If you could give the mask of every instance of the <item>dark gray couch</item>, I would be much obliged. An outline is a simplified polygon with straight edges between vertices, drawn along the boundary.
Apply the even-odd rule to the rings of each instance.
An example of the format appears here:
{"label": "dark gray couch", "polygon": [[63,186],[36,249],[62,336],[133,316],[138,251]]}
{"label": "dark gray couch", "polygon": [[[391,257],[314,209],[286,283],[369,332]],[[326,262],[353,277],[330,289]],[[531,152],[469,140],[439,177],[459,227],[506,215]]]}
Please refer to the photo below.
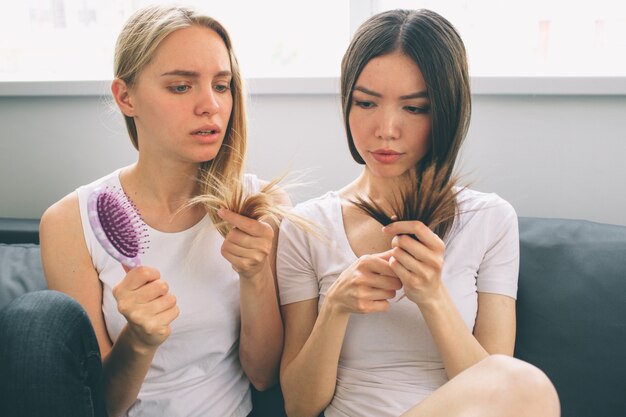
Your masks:
{"label": "dark gray couch", "polygon": [[[564,417],[626,417],[626,227],[602,224],[585,221],[531,218],[519,218],[521,258],[517,312],[517,338],[515,356],[534,364],[544,370],[553,381],[559,393]],[[13,298],[27,291],[45,288],[39,255],[37,221],[16,221],[12,219],[0,219],[0,249],[0,308]],[[280,398],[275,391],[272,395],[256,396],[256,405],[263,415],[280,415],[266,410],[276,409]]]}
{"label": "dark gray couch", "polygon": [[595,223],[586,221],[527,218],[520,218],[520,269],[517,311],[517,340],[514,356],[534,364],[545,371],[555,385],[560,396],[563,417],[626,417],[626,227]]}

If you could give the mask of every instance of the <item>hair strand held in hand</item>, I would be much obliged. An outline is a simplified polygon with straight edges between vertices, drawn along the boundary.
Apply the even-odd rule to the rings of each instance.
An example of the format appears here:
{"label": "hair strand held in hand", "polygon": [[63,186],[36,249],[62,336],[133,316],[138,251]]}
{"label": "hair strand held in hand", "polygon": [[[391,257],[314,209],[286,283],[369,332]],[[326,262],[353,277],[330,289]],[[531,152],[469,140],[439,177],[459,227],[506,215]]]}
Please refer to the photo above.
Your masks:
{"label": "hair strand held in hand", "polygon": [[392,214],[388,214],[381,206],[365,196],[358,196],[352,203],[385,226],[395,221],[418,220],[425,224],[442,239],[448,234],[458,211],[458,206],[455,201],[462,188],[456,186],[457,181],[454,177],[448,180],[447,169],[436,170],[434,163],[421,172],[417,177],[413,172],[409,171],[400,179],[399,192],[394,194],[395,198],[390,203]]}
{"label": "hair strand held in hand", "polygon": [[225,237],[232,227],[216,214],[219,209],[224,208],[249,218],[265,221],[278,225],[285,217],[304,230],[316,235],[315,226],[312,222],[292,212],[289,207],[283,205],[278,202],[281,198],[282,192],[279,185],[284,179],[284,175],[278,177],[265,185],[258,193],[246,195],[243,180],[234,178],[219,178],[215,177],[207,178],[201,178],[202,186],[208,193],[194,197],[187,205],[203,204],[220,234]]}

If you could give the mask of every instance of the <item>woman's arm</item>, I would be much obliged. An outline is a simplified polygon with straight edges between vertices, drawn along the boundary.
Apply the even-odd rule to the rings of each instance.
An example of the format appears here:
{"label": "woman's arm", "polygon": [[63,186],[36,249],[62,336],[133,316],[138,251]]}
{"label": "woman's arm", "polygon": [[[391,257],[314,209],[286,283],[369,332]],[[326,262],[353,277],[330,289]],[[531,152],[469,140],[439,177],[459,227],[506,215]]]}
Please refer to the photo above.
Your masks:
{"label": "woman's arm", "polygon": [[[133,404],[136,399],[157,347],[168,335],[169,327],[163,327],[149,317],[145,319],[145,309],[141,310],[133,308],[134,302],[128,302],[123,286],[121,290],[116,288],[116,295],[126,299],[124,309],[137,316],[140,326],[146,327],[155,334],[151,345],[146,343],[146,333],[133,326],[126,325],[113,347],[108,335],[102,311],[102,288],[85,243],[80,215],[77,195],[72,193],[46,210],[41,220],[40,234],[42,261],[46,279],[50,289],[62,291],[78,301],[86,311],[91,321],[101,350],[105,388],[105,394],[108,414],[112,417],[122,414]],[[145,294],[146,289],[153,291],[143,304],[153,309],[155,303],[165,303],[169,308],[163,309],[161,305],[156,308],[168,324],[178,313],[171,308],[171,298],[164,298],[157,271],[143,267],[132,270],[122,282],[132,283],[135,288],[145,288],[140,294]],[[155,297],[160,300],[151,302]]]}
{"label": "woman's arm", "polygon": [[515,299],[504,295],[480,292],[478,294],[478,312],[474,328],[474,336],[489,354],[503,354],[512,356],[514,351],[516,332],[516,316]]}
{"label": "woman's arm", "polygon": [[[449,378],[453,377],[493,353],[503,353],[512,354],[515,334],[515,315],[514,300],[509,297],[492,294],[479,294],[479,305],[475,328],[477,332],[475,336],[465,323],[441,279],[445,247],[440,238],[421,222],[397,222],[385,228],[386,233],[396,234],[392,242],[393,248],[390,264],[403,283],[406,295],[418,305],[437,346]],[[411,234],[418,238],[413,239]]]}
{"label": "woman's arm", "polygon": [[324,303],[318,317],[318,299],[311,299],[283,306],[283,315],[285,323],[285,345],[281,365],[281,384],[287,413],[290,417],[301,416],[318,416],[331,401],[335,390],[338,362],[349,317],[349,314],[342,314],[331,306],[332,303]]}
{"label": "woman's arm", "polygon": [[[241,323],[239,353],[241,364],[246,374],[256,389],[261,391],[269,388],[276,384],[280,359],[283,347],[283,326],[280,313],[275,269],[278,225],[266,223],[248,218],[227,210],[221,210],[219,214],[221,218],[234,226],[225,239],[222,249],[222,254],[233,266],[240,276],[240,305]],[[276,204],[289,205],[286,195]]]}
{"label": "woman's arm", "polygon": [[287,414],[291,416],[316,416],[328,406],[334,396],[339,358],[350,314],[355,313],[364,314],[384,311],[389,308],[388,299],[393,298],[400,287],[400,281],[392,273],[385,258],[385,254],[362,257],[341,274],[329,289],[318,315],[317,298],[283,306],[283,315],[285,322],[285,345],[281,366],[281,381]]}
{"label": "woman's arm", "polygon": [[430,302],[420,303],[420,309],[441,355],[448,377],[451,378],[479,362],[490,354],[503,353],[512,356],[515,336],[515,300],[506,296],[494,294],[479,293],[478,308],[478,313],[473,334],[468,328],[444,286],[442,286],[441,294]]}

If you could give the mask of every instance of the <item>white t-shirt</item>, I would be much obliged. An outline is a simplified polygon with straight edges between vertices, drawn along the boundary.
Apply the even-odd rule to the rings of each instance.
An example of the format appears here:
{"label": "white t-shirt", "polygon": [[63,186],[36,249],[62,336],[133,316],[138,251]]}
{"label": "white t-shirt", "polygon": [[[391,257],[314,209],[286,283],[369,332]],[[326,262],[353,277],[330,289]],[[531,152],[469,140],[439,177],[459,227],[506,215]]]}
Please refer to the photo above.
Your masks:
{"label": "white t-shirt", "polygon": [[[170,292],[176,296],[180,314],[171,324],[172,333],[158,349],[134,405],[127,411],[127,416],[202,417],[247,416],[252,408],[249,382],[240,364],[238,353],[240,326],[239,291],[239,277],[220,253],[223,238],[217,231],[208,216],[187,230],[174,233],[164,233],[147,226],[150,247],[139,255],[142,264],[156,268],[169,286]],[[109,336],[114,343],[127,321],[118,311],[112,289],[125,275],[121,264],[105,252],[94,236],[87,217],[87,198],[92,190],[104,184],[121,188],[118,170],[109,175],[77,190],[85,240],[103,288],[103,312]],[[255,176],[245,175],[245,184],[248,192],[258,192],[260,182]]]}
{"label": "white t-shirt", "polygon": [[[417,305],[405,297],[393,303],[387,312],[362,315],[351,314],[339,360],[335,396],[324,412],[326,417],[398,416],[419,402],[447,381],[445,369],[432,337]],[[465,189],[458,196],[460,213],[447,239],[442,279],[468,328],[473,330],[477,312],[477,292],[494,293],[516,298],[519,263],[519,243],[517,217],[512,206],[495,194],[487,194]],[[329,192],[322,196],[297,205],[294,209],[297,213],[315,222],[328,242],[306,233],[285,219],[282,223],[279,236],[277,266],[281,305],[318,298],[318,309],[322,304],[329,287],[357,258],[349,244],[344,227],[340,197],[337,192]]]}

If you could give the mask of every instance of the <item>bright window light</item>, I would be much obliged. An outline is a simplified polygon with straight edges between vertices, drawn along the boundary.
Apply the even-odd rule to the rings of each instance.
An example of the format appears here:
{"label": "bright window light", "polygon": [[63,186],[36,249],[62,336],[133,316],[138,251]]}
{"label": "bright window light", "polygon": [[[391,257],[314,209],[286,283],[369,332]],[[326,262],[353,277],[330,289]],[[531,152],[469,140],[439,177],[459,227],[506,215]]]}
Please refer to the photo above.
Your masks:
{"label": "bright window light", "polygon": [[[393,8],[429,8],[442,14],[458,28],[468,49],[470,71],[473,76],[496,77],[626,77],[626,1],[600,0],[585,2],[578,0],[528,0],[521,2],[494,0],[326,0],[304,1],[282,0],[189,0],[163,2],[192,6],[220,20],[231,33],[244,78],[315,78],[338,77],[340,69],[340,62],[354,28],[370,14]],[[111,79],[114,43],[123,23],[136,9],[155,2],[148,0],[23,0],[5,3],[0,18],[0,81],[82,81]]]}
{"label": "bright window light", "polygon": [[[115,41],[126,19],[137,9],[156,2],[146,0],[23,0],[5,3],[0,18],[0,81],[108,80],[112,78],[113,54]],[[219,20],[230,33],[243,75],[249,78],[294,77],[329,77],[338,75],[341,57],[349,41],[349,0],[320,0],[305,2],[285,0],[233,1],[186,0],[178,2],[169,0],[163,4],[177,4],[191,6]]]}
{"label": "bright window light", "polygon": [[626,76],[626,2],[613,0],[582,1],[578,0],[527,0],[518,2],[495,0],[382,0],[372,2],[374,12],[398,8],[427,8],[442,14],[458,29],[465,43],[469,57],[471,74],[475,76]]}

